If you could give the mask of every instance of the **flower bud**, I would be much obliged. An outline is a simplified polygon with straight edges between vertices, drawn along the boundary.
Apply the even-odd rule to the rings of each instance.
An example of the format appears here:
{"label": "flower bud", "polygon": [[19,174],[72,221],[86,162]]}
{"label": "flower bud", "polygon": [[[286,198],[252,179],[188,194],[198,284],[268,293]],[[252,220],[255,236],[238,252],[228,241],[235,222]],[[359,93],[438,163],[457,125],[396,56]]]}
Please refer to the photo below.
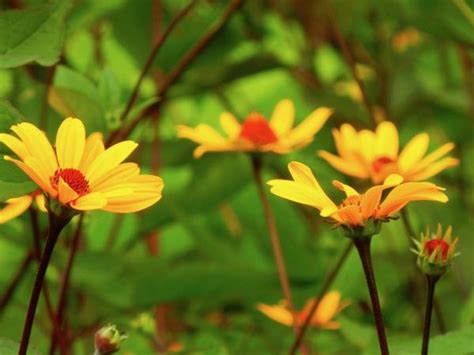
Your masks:
{"label": "flower bud", "polygon": [[430,236],[429,229],[427,230],[426,234],[421,233],[421,241],[414,240],[414,241],[418,249],[412,249],[413,252],[418,255],[417,263],[422,272],[428,275],[433,275],[440,276],[447,270],[451,263],[451,260],[460,253],[455,253],[456,247],[458,243],[458,238],[452,240],[451,234],[452,230],[451,226],[448,227],[443,237],[442,232],[442,228],[440,224],[438,224],[437,233]]}
{"label": "flower bud", "polygon": [[95,333],[95,343],[96,353],[94,354],[101,355],[110,354],[114,353],[118,351],[122,342],[127,338],[127,335],[119,331],[115,325],[108,324],[107,326],[103,327]]}

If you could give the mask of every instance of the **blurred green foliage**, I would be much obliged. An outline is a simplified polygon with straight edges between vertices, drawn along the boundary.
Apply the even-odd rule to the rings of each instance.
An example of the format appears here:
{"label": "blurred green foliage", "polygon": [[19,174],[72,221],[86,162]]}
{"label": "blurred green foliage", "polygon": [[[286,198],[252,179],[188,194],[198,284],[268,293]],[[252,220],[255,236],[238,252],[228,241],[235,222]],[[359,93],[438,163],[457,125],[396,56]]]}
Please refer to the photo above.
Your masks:
{"label": "blurred green foliage", "polygon": [[[308,148],[283,156],[267,156],[265,178],[288,175],[285,164],[294,159],[309,164],[325,187],[334,179],[347,180],[315,155],[317,149],[335,150],[330,131],[346,121],[360,128],[372,126],[337,40],[323,1],[247,1],[162,98],[155,95],[164,77],[225,10],[229,0],[200,0],[165,42],[140,90],[138,100],[128,118],[145,113],[154,103],[163,101],[159,111],[159,126],[147,119],[131,135],[142,147],[131,159],[139,161],[144,171],[158,171],[165,181],[164,197],[156,206],[135,215],[120,216],[101,212],[87,213],[83,240],[74,265],[66,315],[77,355],[92,353],[94,328],[111,321],[130,334],[123,346],[123,354],[150,354],[156,349],[156,335],[137,326],[137,320],[144,314],[151,318],[159,305],[159,343],[180,342],[183,354],[285,354],[294,337],[289,329],[266,318],[255,309],[257,302],[275,303],[282,298],[263,215],[251,174],[249,158],[242,154],[210,154],[197,161],[192,157],[193,143],[176,139],[176,124],[207,123],[217,127],[219,113],[229,109],[241,118],[254,109],[268,116],[279,99],[288,98],[294,101],[299,122],[318,105],[335,107],[335,113]],[[402,144],[421,131],[430,133],[430,150],[452,140],[462,164],[443,173],[433,180],[448,190],[449,204],[417,203],[408,208],[416,234],[439,223],[453,226],[461,254],[438,287],[439,306],[449,333],[432,338],[431,354],[460,354],[474,351],[473,238],[474,178],[473,109],[474,27],[473,0],[359,1],[332,0],[338,25],[350,45],[371,102],[399,127]],[[25,119],[43,127],[52,138],[63,116],[80,116],[89,132],[100,131],[106,136],[121,125],[119,120],[158,32],[162,31],[187,1],[165,0],[49,1],[25,0],[0,2],[0,132],[7,132],[12,123]],[[385,225],[374,241],[374,265],[393,354],[418,354],[425,285],[419,277],[401,220]],[[297,307],[313,296],[347,242],[337,230],[330,230],[312,210],[270,196]],[[355,255],[351,255],[332,287],[353,303],[339,316],[342,326],[338,331],[309,331],[308,342],[321,354],[373,354],[378,351],[362,271]],[[5,290],[32,243],[28,214],[0,226],[0,291]],[[36,266],[31,265],[8,306],[0,312],[0,354],[14,353],[12,342],[19,339]],[[7,162],[0,162],[0,197],[1,201],[32,191],[34,185]],[[55,303],[74,226],[74,222],[62,235],[46,279]],[[48,348],[50,329],[44,303],[40,305],[31,343],[42,353]],[[157,236],[159,252],[151,256],[147,242],[152,234]],[[440,333],[435,315],[433,334]],[[41,227],[47,228],[46,217],[41,215]]]}

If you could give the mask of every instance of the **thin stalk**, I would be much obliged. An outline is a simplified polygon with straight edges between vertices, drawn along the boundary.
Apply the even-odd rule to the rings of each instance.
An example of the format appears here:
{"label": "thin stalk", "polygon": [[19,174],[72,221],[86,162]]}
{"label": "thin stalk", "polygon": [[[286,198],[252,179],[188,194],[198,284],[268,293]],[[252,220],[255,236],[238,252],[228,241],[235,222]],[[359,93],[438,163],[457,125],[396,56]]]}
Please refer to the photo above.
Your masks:
{"label": "thin stalk", "polygon": [[47,268],[52,255],[53,250],[60,233],[69,220],[58,218],[51,213],[49,213],[49,228],[47,240],[42,254],[34,284],[26,317],[25,319],[21,342],[18,355],[26,355],[29,343],[32,327],[34,321],[35,315]]}
{"label": "thin stalk", "polygon": [[423,334],[422,348],[421,353],[423,355],[428,355],[429,340],[430,336],[431,320],[432,313],[434,300],[435,288],[436,284],[440,277],[441,276],[434,276],[426,275],[427,283],[427,299],[426,304],[424,325]]}
{"label": "thin stalk", "polygon": [[371,238],[353,238],[353,242],[359,254],[363,268],[371,301],[373,314],[377,332],[381,354],[384,355],[389,355],[389,350],[386,337],[383,317],[380,305],[373,268],[370,249]]}
{"label": "thin stalk", "polygon": [[326,277],[322,287],[321,288],[316,297],[316,299],[311,308],[301,327],[289,352],[289,355],[295,354],[296,350],[302,342],[306,331],[314,314],[318,308],[320,301],[327,292],[333,283],[345,262],[352,249],[352,242],[349,242],[344,249],[337,262],[333,268],[330,272]]}
{"label": "thin stalk", "polygon": [[[253,173],[259,197],[261,201],[271,241],[272,248],[281,286],[287,305],[287,306],[293,317],[293,330],[296,336],[299,332],[299,327],[297,322],[297,318],[293,302],[288,278],[287,274],[279,237],[271,207],[264,189],[264,186],[262,176],[262,162],[260,157],[252,155],[252,161]],[[306,353],[306,351],[301,345],[300,349],[302,353]]]}
{"label": "thin stalk", "polygon": [[53,334],[51,341],[49,354],[52,355],[55,351],[58,343],[63,350],[60,352],[64,353],[67,342],[62,340],[65,332],[63,330],[64,316],[67,304],[67,295],[73,263],[78,250],[82,233],[82,229],[84,214],[81,214],[71,243],[70,250],[62,278],[61,285],[56,312],[56,316],[59,326],[59,334]]}

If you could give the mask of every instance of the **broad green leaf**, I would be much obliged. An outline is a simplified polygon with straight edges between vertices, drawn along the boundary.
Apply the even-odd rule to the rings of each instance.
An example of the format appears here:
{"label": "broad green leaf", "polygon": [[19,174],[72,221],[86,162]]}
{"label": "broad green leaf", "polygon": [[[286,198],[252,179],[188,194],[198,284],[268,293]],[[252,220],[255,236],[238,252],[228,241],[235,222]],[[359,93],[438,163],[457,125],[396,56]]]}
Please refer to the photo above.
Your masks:
{"label": "broad green leaf", "polygon": [[[18,354],[18,350],[20,345],[18,342],[5,338],[0,338],[0,354],[5,355],[14,355]],[[30,346],[28,350],[28,355],[40,355],[40,353],[32,346]]]}
{"label": "broad green leaf", "polygon": [[17,197],[24,195],[33,191],[37,188],[37,185],[30,180],[23,172],[12,163],[4,160],[3,161],[3,157],[0,161],[0,201],[4,201],[10,198]]}
{"label": "broad green leaf", "polygon": [[60,0],[22,10],[15,10],[5,11],[0,14],[0,52],[0,68],[6,68],[17,67],[32,62],[36,62],[44,66],[48,66],[52,65],[58,61],[60,55],[65,32],[65,16],[69,6],[69,1],[65,0]]}
{"label": "broad green leaf", "polygon": [[[20,112],[13,107],[9,102],[4,100],[0,100],[0,133],[10,133],[10,127],[14,124],[24,120],[24,119]],[[3,151],[3,147],[1,146],[0,151]]]}

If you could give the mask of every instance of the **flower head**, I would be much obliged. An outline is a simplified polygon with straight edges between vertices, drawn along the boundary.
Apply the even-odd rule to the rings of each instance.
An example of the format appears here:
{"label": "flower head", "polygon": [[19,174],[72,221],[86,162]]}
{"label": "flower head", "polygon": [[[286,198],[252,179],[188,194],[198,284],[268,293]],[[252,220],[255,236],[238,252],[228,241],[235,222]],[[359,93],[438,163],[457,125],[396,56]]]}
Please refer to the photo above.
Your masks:
{"label": "flower head", "polygon": [[126,339],[127,339],[127,335],[119,331],[115,325],[108,324],[96,332],[94,337],[95,343],[96,352],[99,354],[111,354],[117,352],[120,348],[121,343]]}
{"label": "flower head", "polygon": [[[276,195],[289,200],[314,207],[319,210],[321,216],[328,217],[338,225],[342,226],[344,231],[350,236],[367,236],[377,234],[380,227],[380,222],[386,221],[407,204],[413,201],[422,200],[447,202],[448,198],[442,191],[443,189],[431,183],[425,182],[412,182],[402,183],[403,179],[398,175],[391,175],[387,177],[382,185],[376,185],[370,188],[365,193],[360,194],[353,188],[336,180],[333,181],[333,185],[346,194],[346,198],[339,204],[333,202],[322,189],[309,167],[301,163],[291,162],[288,167],[293,180],[271,180],[267,183],[271,186],[271,192]],[[391,190],[382,201],[382,194],[387,188]]]}
{"label": "flower head", "polygon": [[200,124],[195,128],[182,125],[177,127],[178,137],[190,139],[200,145],[194,150],[194,155],[197,159],[207,152],[241,151],[262,152],[271,152],[282,154],[295,150],[311,143],[315,134],[319,131],[331,114],[333,110],[323,107],[315,110],[300,124],[292,129],[295,113],[294,104],[289,100],[285,99],[278,103],[269,121],[261,114],[256,112],[250,113],[242,124],[229,112],[220,115],[220,124],[227,136],[223,136],[207,124]]}
{"label": "flower head", "polygon": [[0,211],[0,224],[4,223],[19,216],[29,208],[34,200],[38,209],[44,212],[46,211],[45,206],[45,202],[44,197],[39,190],[38,190],[23,196],[8,199],[5,201],[5,205]]}
{"label": "flower head", "polygon": [[62,206],[80,211],[98,209],[119,213],[135,212],[144,209],[157,202],[161,197],[163,182],[160,177],[149,175],[140,175],[140,169],[136,163],[122,163],[138,145],[131,141],[124,141],[105,149],[101,134],[95,132],[86,138],[85,128],[82,122],[76,118],[68,118],[63,121],[58,130],[54,149],[43,132],[33,125],[25,122],[12,126],[12,130],[17,136],[6,134],[0,134],[0,142],[6,145],[19,159],[7,156],[3,158],[14,163],[36,183],[50,201],[55,201]]}
{"label": "flower head", "polygon": [[417,264],[424,273],[428,275],[441,275],[446,271],[450,264],[452,259],[460,254],[455,253],[458,242],[458,238],[452,239],[452,230],[451,226],[448,227],[444,235],[442,233],[442,228],[440,224],[438,224],[438,228],[436,234],[431,235],[428,228],[426,234],[421,233],[421,242],[414,239],[417,249],[412,249],[413,252],[418,255]]}
{"label": "flower head", "polygon": [[362,130],[358,132],[350,124],[343,124],[339,130],[333,129],[333,134],[338,155],[334,155],[326,151],[320,151],[319,155],[336,169],[347,175],[363,179],[371,179],[373,183],[380,183],[391,174],[401,175],[405,181],[423,181],[437,174],[446,168],[454,166],[459,163],[458,159],[446,156],[454,147],[454,143],[447,143],[426,156],[425,154],[428,148],[429,140],[428,134],[424,133],[419,134],[412,138],[399,153],[399,139],[397,129],[393,123],[386,121],[379,124],[375,132],[368,130]]}
{"label": "flower head", "polygon": [[[310,326],[326,329],[337,329],[340,327],[340,323],[332,319],[351,303],[348,301],[341,301],[341,294],[336,291],[331,291],[322,298],[310,321]],[[274,305],[259,304],[257,307],[260,311],[268,317],[277,322],[291,327],[293,323],[293,317],[284,300],[279,303],[280,304]],[[305,304],[301,311],[296,312],[296,318],[299,325],[303,324],[303,323],[308,316],[311,309],[316,301],[316,299],[310,299]]]}

